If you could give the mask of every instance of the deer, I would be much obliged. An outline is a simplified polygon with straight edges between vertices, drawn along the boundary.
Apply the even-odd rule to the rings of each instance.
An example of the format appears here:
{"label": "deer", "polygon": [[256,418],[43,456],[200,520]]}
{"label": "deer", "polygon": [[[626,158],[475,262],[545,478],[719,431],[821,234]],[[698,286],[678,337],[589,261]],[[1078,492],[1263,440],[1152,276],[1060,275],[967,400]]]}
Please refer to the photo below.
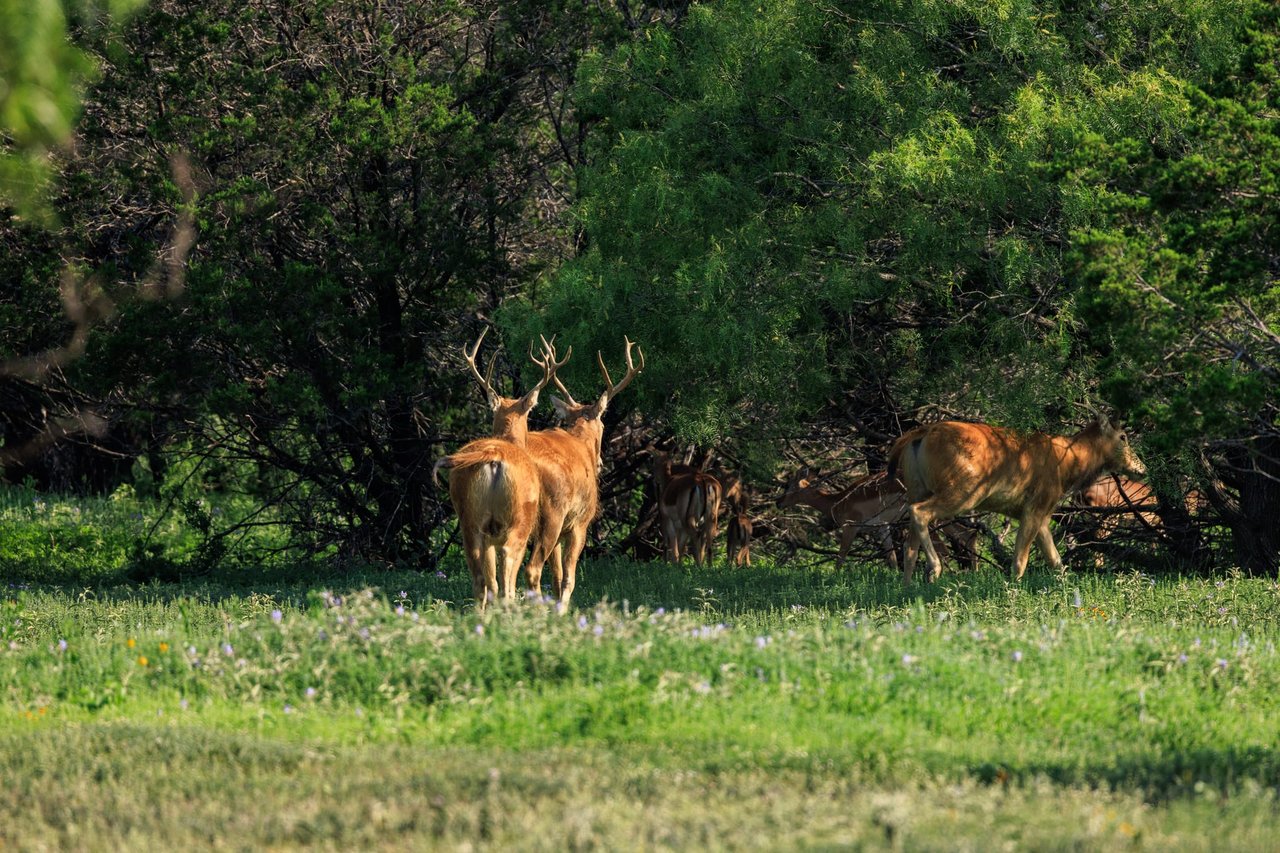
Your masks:
{"label": "deer", "polygon": [[552,352],[540,361],[530,352],[530,358],[543,369],[542,379],[521,398],[505,398],[494,389],[491,380],[497,353],[491,358],[485,376],[481,376],[475,359],[488,328],[484,329],[470,352],[463,346],[464,357],[482,389],[493,412],[493,436],[475,440],[435,462],[431,477],[436,484],[440,470],[450,470],[449,485],[451,501],[458,518],[467,563],[478,610],[483,611],[489,601],[499,598],[498,573],[498,551],[502,556],[502,598],[513,599],[519,566],[538,519],[542,488],[538,468],[528,448],[528,415],[536,405],[540,393],[571,353],[557,363]]}
{"label": "deer", "polygon": [[[839,549],[836,566],[844,566],[855,536],[863,535],[878,542],[886,559],[896,571],[899,566],[893,535],[893,526],[908,520],[905,492],[901,483],[882,472],[865,475],[846,488],[836,491],[827,491],[818,486],[818,475],[807,465],[791,476],[776,504],[779,509],[801,504],[817,508],[822,514],[823,522],[839,532]],[[956,525],[950,525],[942,531],[950,542],[957,559],[964,559],[971,571],[977,568],[976,530]],[[947,546],[939,540],[937,545],[947,552]]]}
{"label": "deer", "polygon": [[723,495],[722,485],[714,476],[686,465],[671,462],[670,458],[662,454],[654,454],[655,482],[658,494],[658,510],[667,558],[672,564],[678,564],[685,554],[690,554],[699,567],[711,559],[711,547],[717,533],[718,517]]}
{"label": "deer", "polygon": [[[599,512],[598,475],[602,462],[603,417],[609,403],[644,369],[643,350],[624,336],[626,373],[620,382],[614,384],[599,351],[597,359],[606,387],[594,404],[578,403],[557,376],[551,376],[564,399],[551,395],[552,405],[563,421],[565,427],[528,433],[528,448],[540,477],[542,492],[539,508],[539,528],[532,554],[526,568],[526,580],[530,591],[540,590],[542,570],[549,557],[552,562],[552,592],[559,605],[567,609],[575,586],[577,565],[586,542],[587,531]],[[565,362],[555,360],[554,342],[544,342],[544,360],[559,367]],[[639,356],[639,366],[633,363],[632,348]]]}
{"label": "deer", "polygon": [[897,439],[889,454],[889,476],[900,477],[905,486],[910,522],[903,563],[903,583],[910,585],[920,549],[924,548],[929,582],[940,576],[941,562],[929,536],[929,524],[972,512],[994,512],[1019,521],[1011,574],[1017,581],[1023,577],[1033,540],[1037,543],[1054,571],[1061,571],[1062,563],[1049,529],[1050,516],[1065,494],[1087,488],[1105,471],[1142,478],[1147,473],[1122,428],[1100,415],[1092,423],[1071,436],[1019,432],[982,423],[945,421],[919,426]]}
{"label": "deer", "polygon": [[[1095,512],[1096,517],[1091,522],[1077,527],[1089,531],[1096,543],[1104,542],[1123,527],[1137,525],[1162,538],[1167,538],[1169,534],[1165,519],[1160,515],[1160,502],[1151,486],[1126,476],[1112,475],[1100,478],[1075,495],[1070,502],[1071,507]],[[1182,499],[1182,507],[1188,518],[1194,518],[1201,510],[1205,501],[1203,493],[1192,488]],[[1094,553],[1094,564],[1100,568],[1104,562],[1102,553]]]}

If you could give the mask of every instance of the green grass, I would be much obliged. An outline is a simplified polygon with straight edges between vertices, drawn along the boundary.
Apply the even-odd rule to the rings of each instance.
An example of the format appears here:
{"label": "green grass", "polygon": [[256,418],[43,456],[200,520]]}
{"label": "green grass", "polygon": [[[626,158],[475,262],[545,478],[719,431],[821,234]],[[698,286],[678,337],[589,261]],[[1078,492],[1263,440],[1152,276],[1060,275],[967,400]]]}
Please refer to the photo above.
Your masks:
{"label": "green grass", "polygon": [[840,572],[825,564],[705,569],[587,559],[570,613],[535,600],[477,615],[467,603],[470,582],[457,562],[438,573],[225,570],[186,584],[118,585],[91,575],[72,585],[7,581],[0,604],[0,848],[318,847],[599,847],[992,849],[1258,849],[1270,846],[1278,827],[1280,704],[1280,584],[1259,579],[1150,578],[1134,573],[1029,577],[1018,585],[988,571],[906,589],[882,567]]}
{"label": "green grass", "polygon": [[946,576],[941,583],[904,592],[888,572],[838,573],[824,566],[694,570],[607,560],[587,563],[576,609],[566,615],[536,601],[478,616],[465,607],[464,574],[330,576],[321,583],[158,585],[68,591],[54,587],[10,590],[0,613],[0,679],[6,706],[0,772],[13,783],[0,801],[0,840],[12,845],[157,846],[223,838],[236,845],[392,846],[480,841],[529,847],[664,845],[721,847],[858,845],[977,850],[998,839],[1036,847],[1252,847],[1276,828],[1279,588],[1268,580],[1149,579],[1139,575],[1035,577],[1015,586],[996,575]]}

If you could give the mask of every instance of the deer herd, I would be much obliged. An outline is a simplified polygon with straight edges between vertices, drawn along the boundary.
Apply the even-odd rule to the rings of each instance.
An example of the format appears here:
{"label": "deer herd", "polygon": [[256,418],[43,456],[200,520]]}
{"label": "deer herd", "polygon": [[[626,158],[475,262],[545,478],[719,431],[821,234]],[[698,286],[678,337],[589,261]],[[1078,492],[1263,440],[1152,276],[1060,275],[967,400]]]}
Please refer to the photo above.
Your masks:
{"label": "deer herd", "polygon": [[[1126,477],[1143,477],[1146,471],[1120,427],[1099,415],[1087,427],[1071,436],[1016,432],[984,424],[953,421],[930,423],[905,432],[890,448],[887,470],[863,476],[844,489],[824,490],[823,479],[806,466],[789,479],[775,506],[807,505],[819,511],[822,525],[839,534],[838,564],[844,563],[857,535],[874,540],[891,566],[899,567],[894,529],[907,528],[902,567],[904,583],[910,584],[920,552],[924,551],[928,581],[939,577],[943,554],[972,569],[978,560],[977,527],[961,517],[995,512],[1019,523],[1011,576],[1022,578],[1032,543],[1038,545],[1052,569],[1062,567],[1049,527],[1050,515],[1067,494],[1090,506],[1128,506],[1149,525],[1151,489]],[[572,346],[558,359],[554,343],[543,338],[539,356],[530,347],[529,358],[542,372],[539,381],[520,398],[502,397],[491,384],[496,353],[482,376],[475,361],[485,334],[463,356],[493,411],[492,435],[474,440],[435,462],[433,481],[445,469],[477,605],[516,597],[519,568],[532,539],[532,552],[524,568],[528,590],[540,591],[543,566],[552,561],[551,594],[564,608],[569,605],[589,526],[598,514],[603,420],[607,406],[644,368],[644,351],[624,336],[626,373],[615,385],[600,353],[596,355],[605,388],[594,402],[578,403],[556,375],[572,356]],[[727,513],[727,558],[732,565],[749,566],[752,531],[749,493],[738,476],[717,466],[705,471],[654,450],[654,482],[658,516],[667,559],[676,564],[687,554],[700,566],[710,561],[722,511]],[[549,382],[564,396],[550,399],[564,427],[530,432],[527,419]]]}

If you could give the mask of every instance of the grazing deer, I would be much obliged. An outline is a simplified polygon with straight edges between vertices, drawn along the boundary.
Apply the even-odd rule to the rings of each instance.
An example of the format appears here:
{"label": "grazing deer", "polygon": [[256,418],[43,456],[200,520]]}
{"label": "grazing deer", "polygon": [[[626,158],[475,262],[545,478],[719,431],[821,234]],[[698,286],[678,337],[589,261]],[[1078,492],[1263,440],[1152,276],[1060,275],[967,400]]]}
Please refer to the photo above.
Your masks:
{"label": "grazing deer", "polygon": [[904,557],[904,583],[910,584],[920,548],[925,550],[929,580],[937,579],[942,566],[928,534],[929,523],[973,512],[995,512],[1019,521],[1012,573],[1017,580],[1023,576],[1033,538],[1039,545],[1055,572],[1062,567],[1048,525],[1051,512],[1066,493],[1084,488],[1105,471],[1144,476],[1145,470],[1121,429],[1102,417],[1074,435],[1025,434],[984,424],[945,421],[918,427],[898,438],[889,454],[889,474],[900,478],[905,485],[911,522]]}
{"label": "grazing deer", "polygon": [[435,483],[441,469],[450,470],[450,494],[462,534],[464,554],[472,578],[477,607],[482,611],[489,601],[498,597],[498,549],[502,554],[502,597],[514,598],[518,568],[538,518],[540,487],[539,471],[527,447],[527,419],[542,390],[566,360],[557,363],[552,354],[534,362],[544,369],[542,379],[520,399],[506,398],[497,393],[490,382],[497,353],[491,358],[486,375],[481,377],[475,359],[487,328],[469,353],[464,345],[463,353],[494,414],[493,427],[494,437],[476,440],[436,462],[432,474]]}
{"label": "grazing deer", "polygon": [[[822,514],[823,524],[839,531],[839,549],[836,566],[843,566],[856,536],[863,535],[878,542],[886,559],[895,570],[899,567],[893,536],[893,525],[906,521],[908,516],[905,492],[901,483],[880,472],[863,476],[845,489],[834,491],[823,490],[816,483],[817,475],[805,466],[791,477],[776,504],[780,508],[802,504],[817,508]],[[957,559],[963,559],[971,570],[977,567],[976,531],[961,525],[949,525],[942,533],[950,540]],[[947,545],[939,540],[937,544],[946,552]]]}
{"label": "grazing deer", "polygon": [[710,561],[712,544],[717,533],[718,518],[723,492],[720,481],[711,475],[686,465],[672,463],[666,455],[656,454],[655,459],[655,481],[658,492],[658,510],[668,561],[678,564],[685,554],[691,554],[696,564],[700,566]]}
{"label": "grazing deer", "polygon": [[[1083,527],[1097,543],[1102,543],[1123,527],[1138,525],[1162,538],[1167,538],[1169,534],[1165,520],[1159,512],[1160,503],[1154,491],[1150,486],[1128,477],[1114,475],[1100,478],[1071,498],[1071,505],[1080,509],[1096,511],[1097,517]],[[1202,510],[1205,500],[1201,491],[1193,489],[1184,496],[1182,504],[1188,518],[1193,518]],[[1102,553],[1095,553],[1095,565],[1100,568],[1104,562]]]}
{"label": "grazing deer", "polygon": [[743,511],[732,516],[729,523],[727,535],[727,558],[730,565],[751,567],[750,545],[753,527],[750,517]]}
{"label": "grazing deer", "polygon": [[[575,585],[577,564],[585,545],[588,527],[598,514],[598,473],[600,468],[604,416],[608,403],[624,389],[644,367],[644,352],[624,336],[627,373],[618,384],[614,385],[599,352],[598,361],[606,387],[594,404],[579,404],[556,376],[553,380],[565,399],[551,397],[553,405],[566,424],[564,428],[533,432],[528,435],[528,447],[540,475],[542,498],[539,509],[539,530],[526,572],[529,589],[540,590],[542,569],[549,557],[553,563],[552,587],[555,598],[567,608]],[[544,341],[544,359],[560,367],[565,361],[555,362],[554,346]],[[632,352],[634,346],[639,356],[639,366],[633,365]]]}

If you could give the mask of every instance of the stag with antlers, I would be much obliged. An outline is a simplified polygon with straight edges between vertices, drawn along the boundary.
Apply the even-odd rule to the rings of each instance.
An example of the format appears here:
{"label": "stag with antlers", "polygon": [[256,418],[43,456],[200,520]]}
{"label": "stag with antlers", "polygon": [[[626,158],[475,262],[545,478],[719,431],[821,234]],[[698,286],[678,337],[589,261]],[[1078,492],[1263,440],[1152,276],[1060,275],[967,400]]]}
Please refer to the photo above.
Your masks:
{"label": "stag with antlers", "polygon": [[481,335],[470,352],[463,348],[464,356],[494,413],[493,437],[472,441],[456,452],[440,459],[433,468],[433,482],[441,469],[450,470],[450,496],[459,521],[465,557],[471,576],[478,609],[483,610],[487,602],[498,597],[498,551],[502,556],[502,598],[514,598],[518,568],[538,519],[541,484],[538,468],[528,448],[527,419],[542,390],[568,358],[558,362],[544,338],[544,359],[530,358],[544,371],[541,380],[520,399],[501,396],[491,383],[496,354],[490,360],[486,374],[481,377],[475,359],[487,328]]}
{"label": "stag with antlers", "polygon": [[[598,481],[604,425],[603,418],[608,405],[644,368],[644,354],[640,348],[624,336],[627,373],[618,384],[613,383],[599,351],[596,356],[606,387],[595,403],[583,404],[576,401],[558,377],[552,378],[565,399],[551,397],[552,404],[564,422],[564,428],[529,433],[528,447],[537,468],[542,486],[542,496],[539,507],[539,531],[526,573],[530,590],[540,590],[542,567],[551,558],[553,595],[563,606],[568,607],[575,586],[577,565],[586,542],[587,532],[599,511]],[[544,340],[544,360],[560,367],[568,358],[556,363],[554,345]],[[639,356],[639,366],[633,364],[632,347]]]}

